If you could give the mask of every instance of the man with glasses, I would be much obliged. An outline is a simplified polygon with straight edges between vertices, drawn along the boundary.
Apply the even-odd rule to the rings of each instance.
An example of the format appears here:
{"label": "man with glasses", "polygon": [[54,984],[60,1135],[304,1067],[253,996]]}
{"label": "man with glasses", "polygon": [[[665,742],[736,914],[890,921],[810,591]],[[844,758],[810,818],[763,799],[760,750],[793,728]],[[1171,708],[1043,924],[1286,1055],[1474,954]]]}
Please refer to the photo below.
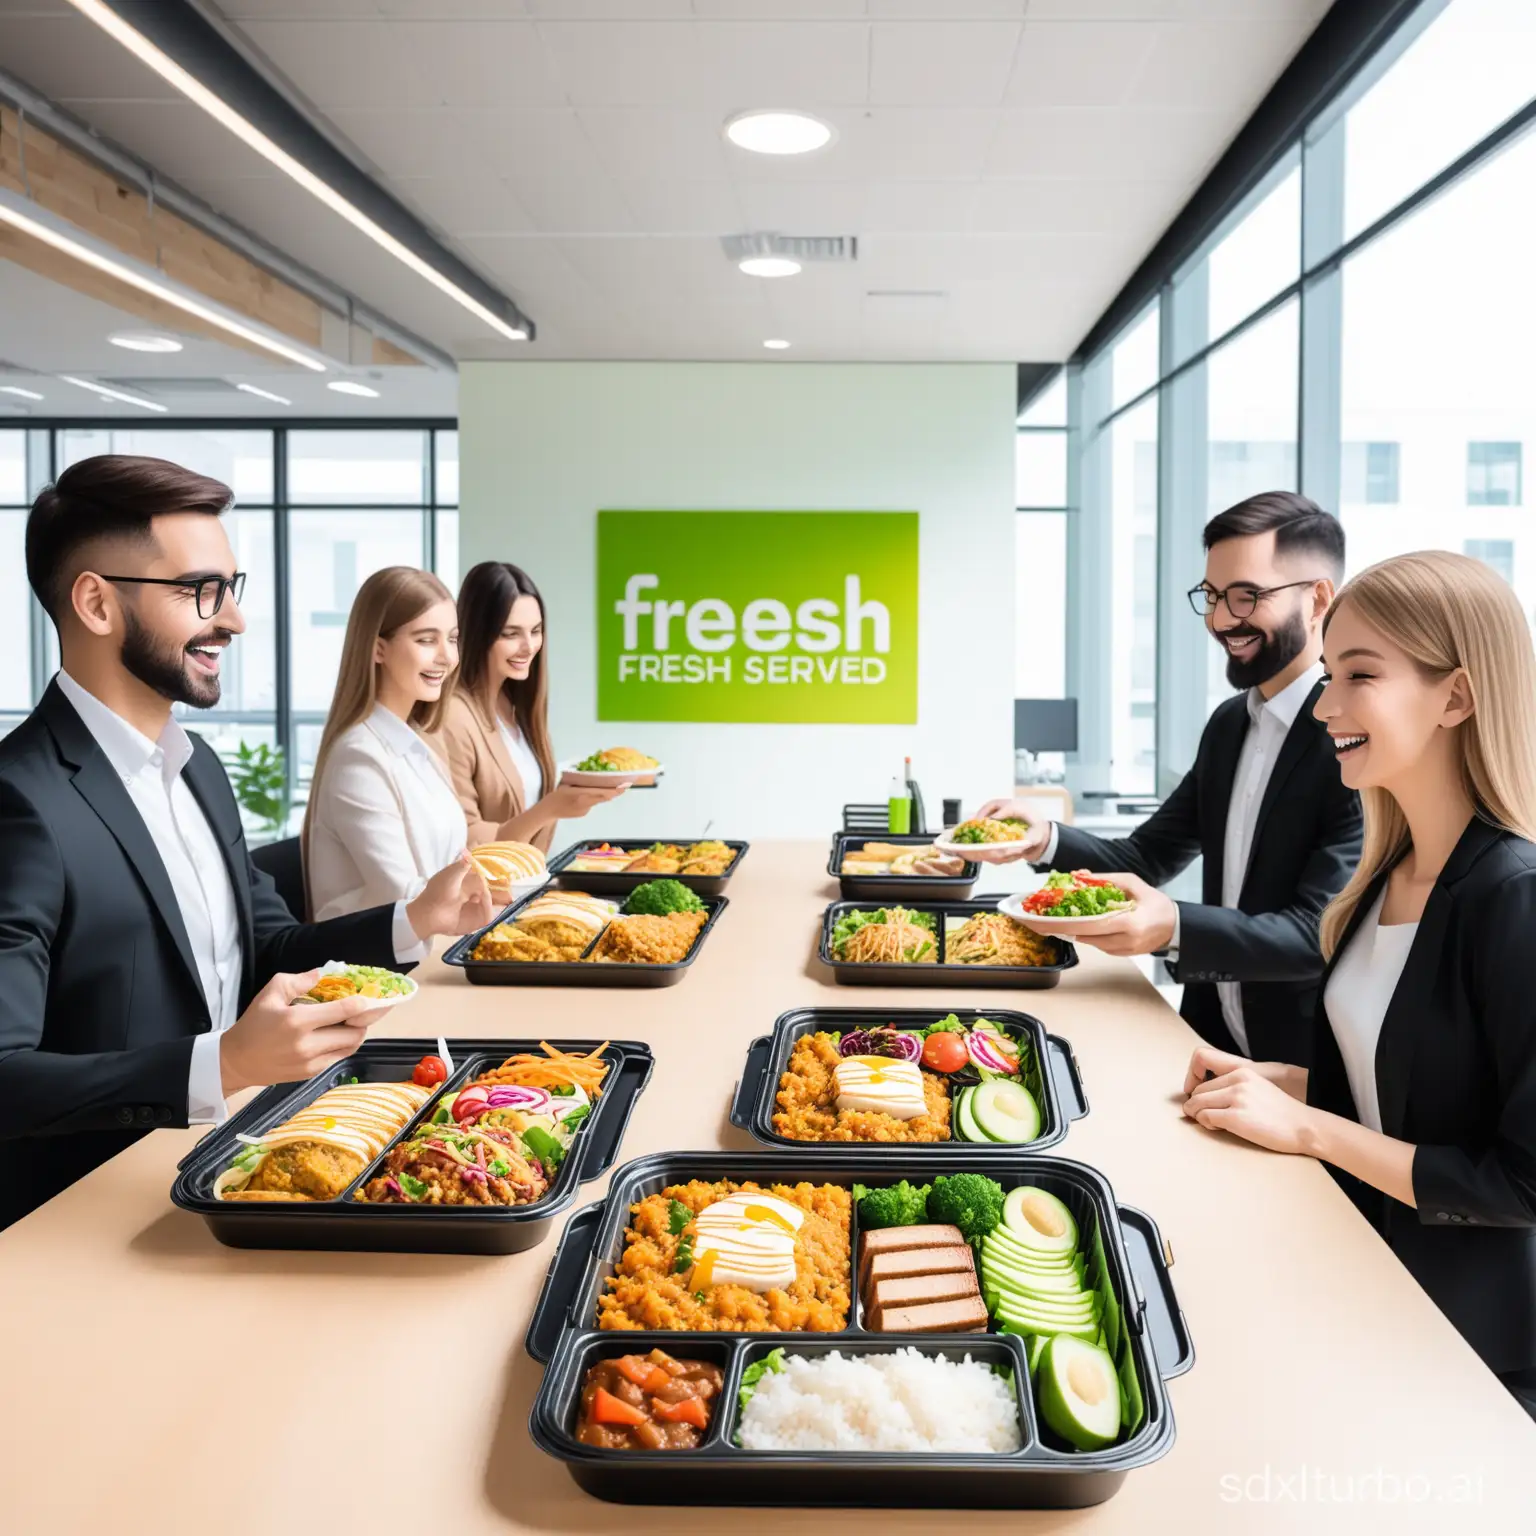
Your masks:
{"label": "man with glasses", "polygon": [[[980,846],[969,856],[994,863],[1022,857],[1049,867],[1113,873],[1137,904],[1080,940],[1117,955],[1160,954],[1184,989],[1181,1013],[1205,1040],[1234,1055],[1307,1065],[1312,1015],[1323,965],[1318,939],[1319,914],[1356,868],[1362,840],[1358,796],[1343,786],[1330,739],[1311,711],[1321,690],[1321,626],[1344,570],[1344,534],[1339,522],[1302,495],[1273,491],[1242,501],[1206,523],[1206,577],[1187,598],[1227,657],[1227,679],[1242,694],[1219,705],[1206,725],[1193,767],[1152,816],[1125,839],[1101,839],[1068,825],[1035,824],[1023,851],[1000,856]],[[1158,889],[1202,856],[1203,902],[1175,902]],[[982,815],[1023,814],[1018,804],[1000,800],[982,808]]]}
{"label": "man with glasses", "polygon": [[232,500],[227,486],[159,459],[105,455],[76,463],[36,498],[26,527],[26,562],[31,588],[58,628],[62,666],[33,714],[0,743],[0,1228],[156,1127],[221,1121],[230,1095],[250,1086],[305,1078],[355,1051],[377,1013],[362,997],[292,1008],[328,959],[394,967],[424,958],[432,933],[464,933],[490,920],[489,892],[467,861],[437,873],[415,899],[316,925],[296,924],[271,883],[249,860],[237,805],[216,754],[171,717],[174,703],[207,709],[219,703],[221,658],[246,625],[239,604],[245,587],[220,518]]}

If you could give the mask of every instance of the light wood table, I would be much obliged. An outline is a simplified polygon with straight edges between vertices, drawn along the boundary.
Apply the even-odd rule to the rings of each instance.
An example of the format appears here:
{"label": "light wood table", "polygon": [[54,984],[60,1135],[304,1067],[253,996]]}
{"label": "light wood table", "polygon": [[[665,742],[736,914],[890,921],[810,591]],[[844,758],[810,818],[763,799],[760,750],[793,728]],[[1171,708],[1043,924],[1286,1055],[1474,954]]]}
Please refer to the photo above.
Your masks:
{"label": "light wood table", "polygon": [[1021,1005],[1074,1043],[1092,1110],[1058,1150],[1103,1169],[1121,1199],[1153,1213],[1177,1256],[1173,1277],[1198,1350],[1193,1370],[1170,1385],[1178,1438],[1166,1459],[1134,1472],[1111,1501],[1088,1511],[1023,1513],[681,1511],[611,1506],[588,1498],[527,1439],[526,1420],[541,1375],[521,1340],[555,1242],[510,1258],[256,1252],[225,1249],[167,1199],[177,1163],[197,1133],[157,1132],[0,1237],[0,1531],[16,1536],[66,1533],[378,1536],[394,1533],[821,1531],[1198,1532],[1529,1532],[1536,1501],[1536,1430],[1315,1163],[1263,1153],[1199,1129],[1180,1115],[1176,1099],[1194,1037],[1131,966],[1092,954],[1059,990],[1040,992],[836,989],[812,957],[820,912],[836,891],[825,875],[825,843],[758,844],[728,888],[732,903],[681,986],[653,991],[476,988],[435,962],[424,968],[421,997],[389,1018],[390,1033],[646,1038],[657,1053],[656,1072],[634,1115],[620,1160],[656,1150],[749,1146],[728,1124],[728,1103],[747,1044],[791,1005]]}

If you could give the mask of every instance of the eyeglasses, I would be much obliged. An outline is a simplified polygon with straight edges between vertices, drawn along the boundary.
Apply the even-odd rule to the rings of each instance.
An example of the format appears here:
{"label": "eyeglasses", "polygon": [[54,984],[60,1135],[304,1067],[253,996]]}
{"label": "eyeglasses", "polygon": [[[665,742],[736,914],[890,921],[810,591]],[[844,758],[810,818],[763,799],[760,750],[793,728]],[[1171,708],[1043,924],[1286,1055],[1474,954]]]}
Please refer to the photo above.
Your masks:
{"label": "eyeglasses", "polygon": [[199,617],[210,620],[221,610],[226,594],[232,595],[237,606],[241,602],[246,580],[246,573],[238,572],[229,577],[215,576],[182,579],[106,576],[101,579],[120,584],[157,585],[180,588],[194,593]]}
{"label": "eyeglasses", "polygon": [[1294,588],[1314,585],[1317,578],[1266,588],[1259,588],[1248,585],[1232,585],[1225,589],[1215,589],[1204,582],[1189,590],[1187,597],[1194,612],[1203,617],[1212,615],[1220,603],[1224,601],[1231,616],[1237,620],[1251,616],[1261,601],[1274,593]]}

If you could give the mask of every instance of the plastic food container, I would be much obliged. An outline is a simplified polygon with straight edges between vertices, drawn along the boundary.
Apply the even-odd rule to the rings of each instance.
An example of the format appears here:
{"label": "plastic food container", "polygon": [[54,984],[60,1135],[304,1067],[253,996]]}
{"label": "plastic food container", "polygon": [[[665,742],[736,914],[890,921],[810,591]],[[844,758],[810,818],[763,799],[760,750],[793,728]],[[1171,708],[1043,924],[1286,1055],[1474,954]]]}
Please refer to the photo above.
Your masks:
{"label": "plastic food container", "polygon": [[[575,1213],[562,1236],[526,1337],[526,1348],[547,1367],[529,1419],[533,1443],[563,1463],[585,1492],[613,1502],[667,1505],[1060,1508],[1094,1505],[1112,1497],[1130,1472],[1164,1457],[1176,1437],[1165,1381],[1191,1368],[1195,1351],[1171,1285],[1162,1237],[1149,1215],[1118,1204],[1102,1174],[1082,1164],[1050,1157],[992,1153],[945,1161],[936,1171],[986,1173],[1006,1188],[1035,1183],[1067,1203],[1085,1236],[1098,1226],[1147,1414],[1135,1435],[1103,1451],[1083,1452],[1068,1448],[1038,1418],[1021,1339],[1003,1334],[885,1334],[864,1330],[856,1297],[848,1329],[840,1333],[742,1333],[600,1331],[595,1326],[597,1298],[620,1256],[631,1204],[674,1183],[725,1178],[770,1184],[883,1182],[913,1175],[912,1159],[870,1150],[856,1160],[826,1157],[820,1147],[790,1153],[663,1153],[627,1163],[612,1176],[607,1199]],[[900,1348],[1012,1366],[1023,1446],[1012,1454],[957,1454],[746,1451],[736,1445],[737,1397],[743,1369],[779,1345],[791,1354],[886,1353]],[[713,1361],[725,1370],[724,1390],[703,1442],[697,1449],[654,1452],[589,1448],[574,1438],[581,1387],[588,1367],[598,1360],[658,1347],[680,1357]],[[856,1207],[851,1236],[856,1264],[858,1223]]]}
{"label": "plastic food container", "polygon": [[[846,985],[1047,989],[1058,985],[1062,975],[1079,963],[1074,947],[1065,941],[1055,940],[1063,957],[1056,964],[1036,967],[946,963],[856,962],[834,960],[831,949],[833,929],[841,916],[850,911],[864,911],[898,903],[862,900],[831,903],[825,910],[818,947],[818,958],[832,970],[836,983]],[[997,897],[976,900],[935,902],[905,901],[899,903],[910,911],[938,915],[937,937],[941,947],[948,928],[957,928],[972,916],[997,912]]]}
{"label": "plastic food container", "polygon": [[833,835],[827,874],[838,880],[843,899],[857,903],[873,903],[961,900],[969,897],[981,870],[978,863],[967,861],[961,874],[954,876],[923,875],[901,876],[847,875],[841,873],[842,860],[850,847],[857,849],[869,843],[881,843],[918,848],[932,846],[934,837],[915,834],[867,834],[839,832]]}
{"label": "plastic food container", "polygon": [[[1028,1014],[1000,1009],[830,1009],[808,1008],[789,1011],[778,1018],[771,1035],[752,1040],[729,1114],[733,1124],[770,1147],[826,1152],[837,1157],[859,1157],[873,1150],[918,1163],[931,1153],[945,1159],[1000,1150],[1034,1153],[1061,1143],[1072,1121],[1088,1114],[1088,1105],[1072,1046],[1064,1038],[1048,1034],[1042,1022]],[[805,1035],[824,1030],[842,1033],[887,1024],[903,1030],[927,1026],[949,1011],[968,1024],[985,1017],[1026,1038],[1040,1067],[1041,1133],[1034,1141],[1020,1144],[992,1144],[961,1140],[930,1143],[819,1142],[787,1137],[775,1130],[773,1122],[778,1088],[796,1042]]]}
{"label": "plastic food container", "polygon": [[[216,1239],[232,1247],[325,1250],[509,1254],[541,1243],[552,1222],[572,1206],[580,1185],[601,1176],[612,1166],[635,1103],[650,1078],[654,1057],[644,1042],[612,1041],[604,1053],[610,1067],[593,1111],[580,1129],[547,1194],[534,1204],[510,1207],[435,1207],[363,1203],[352,1198],[394,1146],[428,1115],[442,1091],[452,1091],[519,1051],[539,1052],[539,1039],[448,1040],[456,1071],[372,1164],[335,1200],[308,1202],[219,1201],[213,1197],[213,1182],[238,1152],[237,1132],[255,1136],[274,1129],[323,1092],[355,1078],[363,1082],[405,1082],[422,1056],[439,1053],[436,1039],[384,1039],[367,1041],[352,1056],[303,1083],[270,1086],[222,1126],[206,1135],[182,1162],[170,1194],[174,1205],[202,1216]],[[555,1047],[570,1052],[592,1052],[603,1042],[595,1040],[550,1040]]]}
{"label": "plastic food container", "polygon": [[[578,889],[597,896],[625,898],[639,885],[658,879],[674,879],[701,896],[721,897],[727,883],[739,867],[750,845],[743,840],[709,839],[723,843],[736,854],[723,875],[707,876],[689,874],[667,875],[651,872],[604,871],[595,873],[568,871],[567,866],[585,850],[601,846],[605,840],[589,838],[560,851],[547,865],[551,883],[569,889]],[[638,837],[609,840],[610,845],[638,849],[657,843],[687,846],[703,838]]]}
{"label": "plastic food container", "polygon": [[479,985],[523,985],[601,987],[664,987],[680,982],[728,903],[726,898],[701,897],[708,916],[684,960],[668,964],[618,963],[589,963],[582,961],[496,961],[472,959],[472,950],[484,933],[501,923],[515,920],[521,909],[543,893],[534,892],[503,910],[488,926],[455,942],[443,955],[443,963],[463,969],[471,983]]}

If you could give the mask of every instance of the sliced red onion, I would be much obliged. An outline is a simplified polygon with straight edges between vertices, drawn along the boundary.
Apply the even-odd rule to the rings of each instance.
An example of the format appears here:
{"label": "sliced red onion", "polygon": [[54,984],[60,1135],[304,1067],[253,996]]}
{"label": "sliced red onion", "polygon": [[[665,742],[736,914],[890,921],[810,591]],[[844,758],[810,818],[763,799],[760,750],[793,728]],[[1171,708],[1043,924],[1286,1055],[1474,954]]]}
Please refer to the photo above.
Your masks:
{"label": "sliced red onion", "polygon": [[404,1198],[404,1193],[402,1188],[393,1176],[387,1176],[384,1180],[384,1188],[391,1194]]}
{"label": "sliced red onion", "polygon": [[487,1102],[489,1108],[510,1108],[533,1113],[547,1113],[553,1096],[544,1088],[516,1085],[501,1085],[491,1088]]}
{"label": "sliced red onion", "polygon": [[910,1032],[899,1031],[890,1026],[878,1026],[870,1030],[854,1030],[842,1035],[839,1045],[839,1054],[844,1057],[857,1056],[883,1056],[910,1062],[920,1060],[922,1046],[918,1037]]}
{"label": "sliced red onion", "polygon": [[455,1120],[462,1120],[481,1113],[488,1107],[488,1095],[486,1090],[478,1088],[466,1088],[457,1095],[453,1102],[451,1112]]}
{"label": "sliced red onion", "polygon": [[460,1170],[461,1177],[464,1181],[484,1184],[488,1184],[488,1176],[485,1171],[475,1167],[465,1167]]}
{"label": "sliced red onion", "polygon": [[984,1031],[971,1030],[964,1037],[968,1055],[976,1066],[992,1071],[1016,1075],[1020,1070],[1017,1056],[1007,1054],[995,1038]]}

